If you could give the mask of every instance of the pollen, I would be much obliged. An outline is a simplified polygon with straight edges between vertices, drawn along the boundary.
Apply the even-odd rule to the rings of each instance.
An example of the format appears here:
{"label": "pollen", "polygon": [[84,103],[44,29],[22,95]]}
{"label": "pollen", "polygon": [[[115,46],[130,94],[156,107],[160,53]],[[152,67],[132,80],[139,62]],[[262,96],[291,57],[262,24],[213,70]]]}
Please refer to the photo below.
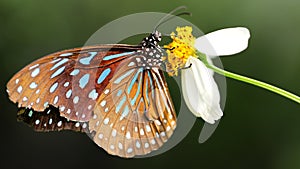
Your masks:
{"label": "pollen", "polygon": [[184,68],[186,62],[189,57],[197,57],[196,53],[196,49],[194,47],[195,42],[195,38],[192,34],[192,27],[188,26],[184,26],[186,27],[177,27],[176,30],[177,34],[176,35],[173,31],[171,34],[171,38],[173,41],[169,44],[164,46],[165,49],[166,47],[167,56],[163,57],[163,59],[166,63],[166,67],[167,71],[170,76],[177,76],[178,74],[178,69]]}

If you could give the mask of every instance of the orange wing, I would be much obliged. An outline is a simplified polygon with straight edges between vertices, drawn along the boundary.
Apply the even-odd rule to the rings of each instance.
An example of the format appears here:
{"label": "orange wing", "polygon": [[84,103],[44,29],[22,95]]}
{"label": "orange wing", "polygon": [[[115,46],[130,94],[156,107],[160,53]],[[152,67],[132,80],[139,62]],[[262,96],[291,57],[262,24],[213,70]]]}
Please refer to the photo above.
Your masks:
{"label": "orange wing", "polygon": [[139,60],[138,56],[133,57],[131,62],[123,62],[118,70],[105,89],[106,92],[102,93],[96,106],[94,112],[94,116],[89,122],[89,130],[91,131],[94,142],[104,149],[110,154],[116,155],[122,157],[132,157],[138,155],[143,155],[159,148],[171,137],[176,126],[176,115],[162,71],[155,67],[149,69],[145,69],[141,67],[134,67],[135,63],[134,60]]}
{"label": "orange wing", "polygon": [[50,105],[52,105],[59,108],[61,116],[74,121],[88,121],[91,117],[96,101],[114,74],[115,68],[119,65],[120,61],[133,55],[139,47],[137,46],[123,45],[103,45],[99,46],[93,46],[66,50],[51,54],[33,62],[24,68],[13,77],[7,84],[7,89],[10,100],[18,104],[19,107],[24,107],[31,108],[36,111],[43,111]]}

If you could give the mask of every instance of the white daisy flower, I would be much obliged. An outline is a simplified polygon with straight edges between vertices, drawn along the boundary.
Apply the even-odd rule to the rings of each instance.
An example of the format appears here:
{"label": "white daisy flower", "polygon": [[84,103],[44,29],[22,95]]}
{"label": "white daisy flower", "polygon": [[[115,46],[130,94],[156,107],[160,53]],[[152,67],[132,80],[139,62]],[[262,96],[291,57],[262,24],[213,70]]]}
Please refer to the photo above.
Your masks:
{"label": "white daisy flower", "polygon": [[165,47],[169,48],[167,59],[167,69],[170,75],[177,75],[178,68],[186,67],[182,71],[182,90],[184,99],[189,109],[195,116],[200,117],[208,123],[213,124],[222,117],[223,113],[220,107],[220,94],[211,69],[207,68],[205,64],[200,60],[198,58],[195,48],[202,53],[206,54],[207,58],[207,62],[211,63],[210,59],[219,56],[232,55],[241,52],[247,48],[250,36],[249,29],[240,27],[234,28],[229,28],[216,31],[195,39],[190,36],[192,31],[190,27],[184,27],[182,28],[176,28],[177,34],[172,36],[173,42]]}

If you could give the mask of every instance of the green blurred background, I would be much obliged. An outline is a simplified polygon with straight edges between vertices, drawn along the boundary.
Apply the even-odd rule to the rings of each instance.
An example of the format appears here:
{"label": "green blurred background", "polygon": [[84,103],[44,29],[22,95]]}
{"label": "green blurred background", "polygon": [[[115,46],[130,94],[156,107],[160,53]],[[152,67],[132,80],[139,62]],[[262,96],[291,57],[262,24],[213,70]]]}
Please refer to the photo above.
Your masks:
{"label": "green blurred background", "polygon": [[86,135],[72,132],[37,133],[22,123],[16,121],[16,106],[8,100],[5,88],[7,81],[20,69],[32,61],[49,53],[64,49],[82,46],[93,33],[106,23],[123,16],[138,12],[167,12],[181,5],[185,5],[194,16],[184,18],[195,24],[205,33],[226,27],[241,26],[249,27],[251,34],[250,44],[247,50],[233,57],[221,58],[225,69],[256,78],[287,89],[300,95],[300,83],[299,79],[300,65],[300,1],[296,0],[203,0],[153,0],[149,1],[135,0],[102,0],[56,0],[48,1],[28,0],[24,1],[14,0],[0,0],[0,45],[1,99],[0,103],[1,115],[1,159],[0,164],[5,168],[141,168],[210,168],[277,169],[300,168],[300,105],[272,93],[231,79],[227,79],[227,101],[223,117],[216,131],[210,139],[203,144],[198,144],[198,136],[203,124],[202,120],[198,119],[188,136],[174,148],[164,154],[150,158],[142,159],[122,159],[108,155],[94,144]]}

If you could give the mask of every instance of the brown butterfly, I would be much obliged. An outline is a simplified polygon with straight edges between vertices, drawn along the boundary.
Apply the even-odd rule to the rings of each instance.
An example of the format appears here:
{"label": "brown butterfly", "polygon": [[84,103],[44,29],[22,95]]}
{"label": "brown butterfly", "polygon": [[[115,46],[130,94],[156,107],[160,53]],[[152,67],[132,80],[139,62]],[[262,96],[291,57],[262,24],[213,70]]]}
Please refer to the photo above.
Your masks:
{"label": "brown butterfly", "polygon": [[[130,157],[146,154],[161,147],[172,135],[176,127],[176,115],[162,69],[164,63],[161,58],[167,54],[158,44],[161,40],[161,33],[155,30],[159,25],[173,17],[172,13],[185,7],[179,7],[160,20],[153,32],[138,45],[131,45],[119,44],[90,46],[60,51],[43,57],[28,65],[16,74],[7,84],[7,90],[10,100],[18,104],[19,109],[18,118],[32,126],[38,131],[55,131],[65,129],[86,132],[91,136],[94,142],[110,154],[122,157]],[[178,15],[189,13],[184,12]]]}
{"label": "brown butterfly", "polygon": [[[46,118],[45,112],[53,109],[51,106],[58,108],[63,123],[67,126],[71,124],[76,125],[78,121],[89,126],[88,131],[93,135],[94,142],[111,154],[123,157],[129,157],[146,154],[161,147],[166,140],[171,136],[176,126],[176,116],[163,73],[160,69],[162,62],[161,58],[164,53],[157,43],[161,40],[161,36],[159,32],[155,32],[143,40],[141,44],[136,46],[128,45],[110,45],[92,46],[61,51],[44,57],[28,65],[15,75],[7,84],[7,89],[10,99],[21,107],[36,111],[32,117],[35,121],[30,123],[38,130],[42,130],[44,124],[38,122],[39,118]],[[51,128],[46,128],[43,130],[51,130]],[[60,124],[58,119],[56,125]],[[60,118],[56,115],[55,119]]]}

